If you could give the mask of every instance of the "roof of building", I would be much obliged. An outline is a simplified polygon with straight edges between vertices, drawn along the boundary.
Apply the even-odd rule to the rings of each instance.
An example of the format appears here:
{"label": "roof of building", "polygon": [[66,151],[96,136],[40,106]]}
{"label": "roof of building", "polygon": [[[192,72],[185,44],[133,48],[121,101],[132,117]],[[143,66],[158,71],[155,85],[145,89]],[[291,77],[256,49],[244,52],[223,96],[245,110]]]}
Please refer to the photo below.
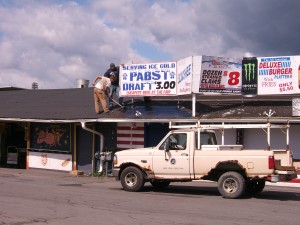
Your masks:
{"label": "roof of building", "polygon": [[10,86],[6,86],[8,87],[0,87],[0,91],[7,91],[12,90],[10,91],[17,90],[25,90],[25,88],[16,87]]}
{"label": "roof of building", "polygon": [[151,101],[144,101],[144,98],[139,97],[131,98],[125,98],[126,110],[115,104],[113,108],[109,114],[102,113],[97,115],[94,109],[93,88],[75,88],[73,89],[49,89],[0,91],[0,100],[1,104],[0,115],[0,121],[44,121],[49,122],[62,121],[67,122],[79,120],[94,121],[104,121],[138,120],[144,121],[151,120],[161,121],[172,120],[195,120],[200,119],[205,120],[252,119],[256,119],[276,118],[286,120],[292,117],[292,104],[291,97],[287,96],[275,98],[271,96],[265,97],[246,98],[237,95],[217,96],[197,95],[196,99],[195,116],[193,118],[192,95],[176,96],[151,97]]}

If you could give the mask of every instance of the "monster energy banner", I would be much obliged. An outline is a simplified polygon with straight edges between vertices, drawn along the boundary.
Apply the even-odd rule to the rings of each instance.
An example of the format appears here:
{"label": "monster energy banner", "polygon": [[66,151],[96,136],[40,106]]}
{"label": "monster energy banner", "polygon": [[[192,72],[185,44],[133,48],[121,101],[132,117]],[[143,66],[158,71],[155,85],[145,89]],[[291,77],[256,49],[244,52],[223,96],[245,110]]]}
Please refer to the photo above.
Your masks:
{"label": "monster energy banner", "polygon": [[243,58],[242,63],[242,94],[248,96],[246,95],[250,96],[257,95],[257,58],[253,57],[251,58]]}

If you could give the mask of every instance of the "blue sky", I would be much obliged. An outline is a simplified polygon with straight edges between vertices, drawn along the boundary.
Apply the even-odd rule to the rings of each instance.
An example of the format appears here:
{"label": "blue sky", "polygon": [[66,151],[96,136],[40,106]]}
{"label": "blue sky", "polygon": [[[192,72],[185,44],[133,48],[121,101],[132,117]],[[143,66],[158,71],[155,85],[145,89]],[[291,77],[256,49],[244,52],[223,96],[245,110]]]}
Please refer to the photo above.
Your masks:
{"label": "blue sky", "polygon": [[140,54],[147,58],[151,59],[151,60],[159,62],[162,61],[167,61],[171,59],[171,55],[163,52],[162,49],[158,48],[157,48],[153,45],[149,43],[147,43],[137,40],[132,43],[131,47]]}
{"label": "blue sky", "polygon": [[37,82],[40,89],[57,88],[76,88],[76,80],[82,78],[92,81],[96,75],[102,75],[112,61],[116,64],[125,63],[146,63],[178,60],[193,55],[203,55],[232,57],[255,56],[274,56],[299,55],[300,51],[299,39],[300,25],[299,15],[300,5],[300,0],[225,0],[188,0],[162,0],[158,1],[150,0],[73,0],[0,0],[0,87],[12,86],[26,88],[31,88],[32,82]]}

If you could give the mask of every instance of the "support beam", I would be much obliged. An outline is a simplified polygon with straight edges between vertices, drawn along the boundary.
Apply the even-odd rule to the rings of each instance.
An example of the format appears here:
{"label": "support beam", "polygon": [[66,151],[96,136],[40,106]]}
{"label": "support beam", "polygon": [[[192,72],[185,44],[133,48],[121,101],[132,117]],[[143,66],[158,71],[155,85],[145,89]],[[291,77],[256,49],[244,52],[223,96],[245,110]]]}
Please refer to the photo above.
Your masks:
{"label": "support beam", "polygon": [[192,116],[195,117],[196,115],[196,94],[194,93],[192,93]]}

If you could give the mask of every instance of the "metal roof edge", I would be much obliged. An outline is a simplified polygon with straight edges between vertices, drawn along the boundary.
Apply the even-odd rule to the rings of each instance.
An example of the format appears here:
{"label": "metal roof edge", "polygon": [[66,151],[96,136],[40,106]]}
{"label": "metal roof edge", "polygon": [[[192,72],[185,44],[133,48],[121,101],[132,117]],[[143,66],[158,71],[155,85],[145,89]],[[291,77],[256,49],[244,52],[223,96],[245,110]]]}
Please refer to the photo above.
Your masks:
{"label": "metal roof edge", "polygon": [[95,120],[93,119],[78,119],[72,120],[50,119],[31,119],[13,118],[0,118],[0,122],[29,122],[46,123],[72,123],[77,122],[79,123],[83,121],[84,122],[95,122]]}
{"label": "metal roof edge", "polygon": [[205,119],[199,118],[200,121],[203,122],[217,123],[228,122],[232,122],[251,123],[290,123],[300,123],[300,119],[299,117],[295,118],[285,117],[277,118],[268,117],[264,118],[238,118],[240,119],[233,118],[227,119],[219,118],[215,118]]}
{"label": "metal roof edge", "polygon": [[259,118],[206,118],[208,119],[201,118],[194,118],[173,118],[166,119],[168,118],[158,119],[160,118],[154,119],[132,118],[127,119],[109,118],[86,119],[74,119],[70,120],[52,119],[33,119],[11,118],[0,118],[0,122],[28,122],[51,123],[70,123],[93,122],[121,122],[119,123],[126,122],[142,122],[146,123],[149,122],[156,123],[183,122],[189,123],[190,122],[196,122],[200,121],[202,123],[220,123],[225,122],[256,123],[260,122],[263,123],[273,122],[278,123],[300,123],[300,117],[291,118],[289,117],[285,117],[277,118],[273,117]]}
{"label": "metal roof edge", "polygon": [[196,118],[172,118],[164,118],[158,119],[160,118],[154,119],[150,119],[136,118],[124,119],[107,118],[103,119],[97,119],[96,123],[97,122],[143,122],[145,123],[150,122],[154,123],[154,122],[158,123],[167,122],[167,123],[172,122],[196,122],[200,119]]}
{"label": "metal roof edge", "polygon": [[31,119],[13,118],[0,118],[0,122],[30,122],[49,123],[72,123],[91,122],[159,122],[197,122],[199,118],[195,118],[183,119],[185,118],[179,119],[148,119],[136,118],[128,119],[108,118],[88,119],[75,119],[70,120],[52,119]]}

